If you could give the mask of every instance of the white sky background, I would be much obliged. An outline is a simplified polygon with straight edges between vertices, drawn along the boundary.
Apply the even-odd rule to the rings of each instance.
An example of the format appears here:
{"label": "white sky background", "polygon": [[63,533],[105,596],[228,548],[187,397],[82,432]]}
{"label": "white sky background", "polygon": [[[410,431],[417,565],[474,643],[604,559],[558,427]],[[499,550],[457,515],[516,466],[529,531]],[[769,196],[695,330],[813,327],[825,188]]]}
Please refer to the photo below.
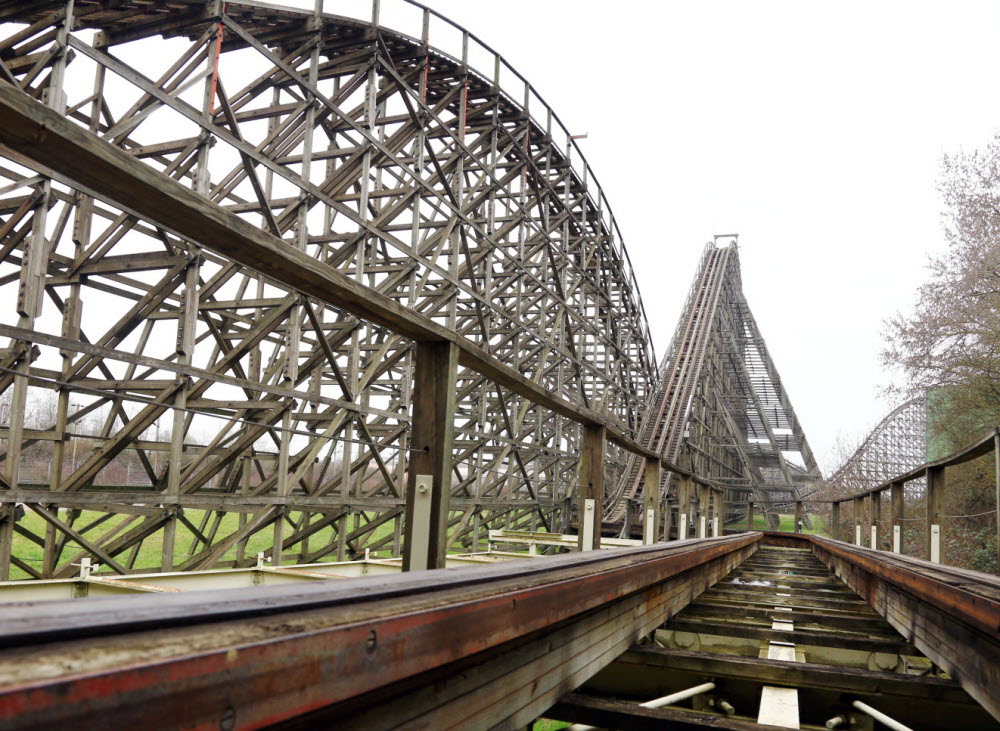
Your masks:
{"label": "white sky background", "polygon": [[1000,38],[1000,2],[964,0],[950,2],[848,1],[837,2],[692,0],[667,2],[550,0],[425,0],[435,9],[489,43],[533,84],[573,133],[589,133],[581,145],[612,205],[637,274],[660,358],[667,347],[705,242],[717,233],[739,232],[744,290],[802,424],[825,472],[836,466],[836,438],[862,436],[891,408],[878,394],[889,378],[878,362],[885,319],[913,304],[916,287],[925,279],[927,255],[945,248],[936,183],[942,154],[982,146],[1000,126],[997,43]]}

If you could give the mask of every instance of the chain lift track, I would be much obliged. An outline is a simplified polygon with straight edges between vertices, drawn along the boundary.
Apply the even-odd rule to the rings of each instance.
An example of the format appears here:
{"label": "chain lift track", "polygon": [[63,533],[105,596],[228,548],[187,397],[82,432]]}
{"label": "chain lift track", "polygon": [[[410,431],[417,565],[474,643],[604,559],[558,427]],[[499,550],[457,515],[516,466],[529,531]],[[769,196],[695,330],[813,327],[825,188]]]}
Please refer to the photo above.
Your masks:
{"label": "chain lift track", "polygon": [[[734,236],[727,246],[707,245],[672,342],[660,366],[660,379],[656,396],[646,412],[639,439],[672,462],[687,463],[699,474],[727,489],[727,523],[745,516],[736,506],[751,499],[763,507],[771,528],[777,528],[777,507],[800,498],[799,489],[820,479],[819,469],[742,291],[738,252]],[[635,500],[645,489],[641,460],[631,459],[608,503],[604,519],[615,524],[623,519],[628,501]],[[670,495],[671,475],[664,475],[660,494]]]}

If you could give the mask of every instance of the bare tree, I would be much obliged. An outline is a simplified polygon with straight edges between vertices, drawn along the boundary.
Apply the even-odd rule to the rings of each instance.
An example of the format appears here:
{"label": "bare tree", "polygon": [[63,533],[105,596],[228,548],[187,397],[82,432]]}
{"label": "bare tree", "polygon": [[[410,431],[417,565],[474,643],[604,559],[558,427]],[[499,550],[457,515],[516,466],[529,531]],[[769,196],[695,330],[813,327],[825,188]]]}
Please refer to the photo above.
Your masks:
{"label": "bare tree", "polygon": [[[890,321],[882,361],[901,370],[909,381],[902,390],[927,391],[927,429],[939,452],[947,452],[963,446],[988,427],[1000,424],[1000,133],[982,149],[944,157],[939,187],[945,205],[944,228],[948,244],[946,253],[929,261],[930,278],[919,288],[917,305],[910,316],[900,315]],[[997,571],[993,520],[993,469],[991,456],[949,471],[945,512],[950,516],[945,525],[945,540],[952,563],[985,571]]]}

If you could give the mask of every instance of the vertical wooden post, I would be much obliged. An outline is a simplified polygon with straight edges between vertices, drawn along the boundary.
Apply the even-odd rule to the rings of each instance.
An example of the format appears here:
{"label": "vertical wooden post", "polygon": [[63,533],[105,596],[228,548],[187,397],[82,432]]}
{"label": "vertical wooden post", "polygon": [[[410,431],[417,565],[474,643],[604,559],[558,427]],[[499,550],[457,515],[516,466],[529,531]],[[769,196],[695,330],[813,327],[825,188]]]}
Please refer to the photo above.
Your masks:
{"label": "vertical wooden post", "polygon": [[12,502],[0,503],[0,580],[9,580],[9,574],[13,549],[14,526],[16,521],[16,504]]}
{"label": "vertical wooden post", "polygon": [[623,508],[623,522],[622,537],[627,538],[631,538],[631,531],[632,511],[633,507],[631,499],[624,497],[619,501]]}
{"label": "vertical wooden post", "polygon": [[892,537],[892,551],[896,553],[902,553],[902,522],[904,518],[904,483],[898,482],[893,482],[890,486]]}
{"label": "vertical wooden post", "polygon": [[671,502],[665,498],[662,507],[662,513],[663,531],[662,535],[664,541],[670,541],[671,539],[672,522],[673,522],[672,516],[673,508]]}
{"label": "vertical wooden post", "polygon": [[689,512],[691,508],[691,502],[692,480],[687,476],[681,476],[678,481],[678,488],[677,492],[678,500],[678,540],[684,540],[688,538],[689,516]]}
{"label": "vertical wooden post", "polygon": [[578,550],[583,551],[600,549],[602,513],[601,509],[604,490],[604,467],[607,436],[606,427],[586,424],[582,426],[583,436],[579,466],[578,541]]}
{"label": "vertical wooden post", "polygon": [[852,502],[853,524],[854,528],[853,535],[853,541],[855,545],[859,546],[862,544],[861,537],[861,508],[862,502],[859,497],[853,497]]}
{"label": "vertical wooden post", "polygon": [[945,489],[945,467],[933,467],[926,470],[927,489],[925,526],[926,530],[926,548],[928,559],[936,563],[943,563],[943,528],[941,516],[944,507]]}
{"label": "vertical wooden post", "polygon": [[995,472],[996,510],[997,550],[998,566],[1000,566],[1000,433],[995,433],[994,438]]}
{"label": "vertical wooden post", "polygon": [[[200,256],[194,255],[185,272],[185,288],[177,323],[175,356],[180,365],[191,365],[196,339],[196,330],[198,322]],[[184,378],[174,397],[175,408],[172,413],[172,427],[167,472],[167,494],[175,498],[181,494],[181,475],[184,465],[184,441],[187,418],[187,392],[191,379]],[[170,516],[164,524],[161,553],[161,572],[169,572],[173,570],[179,508],[173,508],[168,511]],[[276,566],[280,561],[280,554],[274,560]]]}
{"label": "vertical wooden post", "polygon": [[707,537],[707,526],[709,505],[709,501],[711,490],[709,486],[699,484],[697,491],[697,499],[698,503],[697,514],[697,538],[703,538]]}
{"label": "vertical wooden post", "polygon": [[419,342],[416,346],[413,377],[411,439],[406,498],[405,538],[403,553],[403,571],[439,568],[445,567],[447,538],[446,534],[450,496],[458,349],[451,342]]}
{"label": "vertical wooden post", "polygon": [[337,561],[342,562],[346,560],[346,553],[347,547],[346,538],[348,530],[347,520],[347,513],[345,512],[336,520],[337,532]]}
{"label": "vertical wooden post", "polygon": [[840,502],[831,502],[831,537],[835,540],[840,540]]}
{"label": "vertical wooden post", "polygon": [[713,489],[711,493],[711,503],[712,521],[711,528],[712,536],[716,537],[721,535],[722,527],[722,509],[723,503],[721,490],[717,490]]}
{"label": "vertical wooden post", "polygon": [[659,524],[660,489],[662,472],[660,460],[656,458],[646,458],[645,463],[644,490],[644,502],[642,519],[643,531],[643,544],[648,545],[656,542],[660,539],[656,532]]}
{"label": "vertical wooden post", "polygon": [[796,499],[794,509],[794,533],[801,533],[802,531],[801,525],[802,521],[802,501]]}
{"label": "vertical wooden post", "polygon": [[750,531],[754,530],[754,503],[751,499],[747,504],[748,505],[747,512],[747,519],[748,521],[747,530]]}
{"label": "vertical wooden post", "polygon": [[878,525],[881,514],[881,491],[871,492],[870,499],[870,514],[871,518],[870,535],[870,547],[874,550],[878,550]]}

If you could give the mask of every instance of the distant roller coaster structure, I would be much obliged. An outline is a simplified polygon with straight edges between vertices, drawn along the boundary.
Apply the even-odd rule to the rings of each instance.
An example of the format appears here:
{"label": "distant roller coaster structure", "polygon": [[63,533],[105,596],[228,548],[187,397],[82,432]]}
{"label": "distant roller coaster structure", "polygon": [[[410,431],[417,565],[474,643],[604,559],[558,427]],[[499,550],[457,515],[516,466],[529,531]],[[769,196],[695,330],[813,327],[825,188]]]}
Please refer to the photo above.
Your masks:
{"label": "distant roller coaster structure", "polygon": [[[919,396],[904,402],[894,409],[873,428],[858,447],[834,472],[827,480],[826,484],[830,491],[845,494],[863,492],[883,483],[898,475],[907,473],[927,460],[927,405],[925,396]],[[918,489],[922,481],[914,481],[913,488]]]}
{"label": "distant roller coaster structure", "polygon": [[[660,365],[659,386],[647,409],[639,439],[669,460],[690,463],[694,471],[725,490],[725,500],[733,506],[753,501],[762,507],[771,527],[778,527],[777,506],[792,503],[822,478],[818,465],[742,289],[737,236],[720,236],[707,245],[672,341]],[[638,458],[630,457],[617,488],[616,501],[608,505],[608,520],[620,520],[626,502],[650,489]],[[672,474],[666,473],[657,491],[680,503],[679,513],[686,513],[687,496],[678,494]],[[728,511],[725,520],[731,522],[743,516],[735,506]]]}

